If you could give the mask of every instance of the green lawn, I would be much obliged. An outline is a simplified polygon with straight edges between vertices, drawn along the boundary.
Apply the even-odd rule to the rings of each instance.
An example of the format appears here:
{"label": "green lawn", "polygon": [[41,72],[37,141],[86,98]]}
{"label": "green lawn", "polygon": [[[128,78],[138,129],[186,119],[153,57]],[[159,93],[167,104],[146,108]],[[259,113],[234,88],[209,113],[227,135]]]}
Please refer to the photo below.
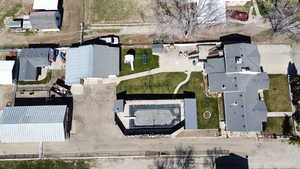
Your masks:
{"label": "green lawn", "polygon": [[[205,91],[203,78],[203,74],[199,72],[192,72],[191,77],[188,83],[183,86],[182,87],[179,92],[179,93],[183,93],[185,91],[194,92],[196,96],[197,102],[197,108],[198,116],[197,114],[198,122],[198,127],[202,129],[220,128],[219,127],[219,117],[218,102],[218,98],[208,97],[205,95]],[[210,119],[206,120],[203,118],[203,112],[206,112],[204,111],[208,111],[212,113],[212,115]]]}
{"label": "green lawn", "polygon": [[[152,49],[150,48],[136,48],[135,51],[136,52],[134,64],[134,71],[131,71],[131,69],[130,64],[124,64],[124,57],[129,49],[130,48],[125,48],[127,49],[122,49],[121,54],[121,67],[120,76],[136,73],[150,70],[159,67],[159,61],[158,59],[159,57],[155,55],[152,55]],[[143,64],[142,55],[144,53],[146,53],[148,56],[148,62],[147,64]]]}
{"label": "green lawn", "polygon": [[[177,73],[162,73],[129,80],[121,82],[117,87],[117,93],[127,91],[127,94],[171,94],[179,83],[185,79],[187,76],[183,73]],[[194,92],[196,96],[197,102],[198,120],[198,124],[199,128],[203,129],[218,128],[219,126],[219,117],[218,102],[218,98],[207,97],[205,94],[204,82],[202,73],[198,72],[192,72],[191,77],[188,83],[181,87],[178,93],[184,93],[185,91],[190,92]],[[203,112],[209,111],[213,114],[209,120],[205,120],[203,117]]]}
{"label": "green lawn", "polygon": [[291,135],[292,131],[292,122],[290,118],[288,117],[269,117],[268,119],[267,117],[267,122],[266,126],[265,131],[266,132],[279,135],[283,135],[285,132],[285,135]]}
{"label": "green lawn", "polygon": [[173,93],[177,85],[186,78],[186,74],[184,73],[179,73],[173,72],[175,73],[161,73],[153,75],[151,75],[139,78],[122,81],[117,87],[117,93],[125,91],[129,94],[169,94]]}
{"label": "green lawn", "polygon": [[269,89],[264,91],[264,99],[266,103],[268,111],[271,112],[288,112],[292,111],[291,105],[291,101],[289,92],[289,88],[288,84],[287,75],[275,74],[271,74],[273,75],[269,75],[270,81],[270,87]]}
{"label": "green lawn", "polygon": [[51,80],[52,76],[52,71],[48,71],[50,72],[47,72],[47,76],[42,80],[38,81],[19,81],[18,84],[21,85],[33,85],[42,84],[46,84]]}
{"label": "green lawn", "polygon": [[0,169],[89,169],[90,167],[87,160],[35,160],[33,161],[1,161],[0,164]]}

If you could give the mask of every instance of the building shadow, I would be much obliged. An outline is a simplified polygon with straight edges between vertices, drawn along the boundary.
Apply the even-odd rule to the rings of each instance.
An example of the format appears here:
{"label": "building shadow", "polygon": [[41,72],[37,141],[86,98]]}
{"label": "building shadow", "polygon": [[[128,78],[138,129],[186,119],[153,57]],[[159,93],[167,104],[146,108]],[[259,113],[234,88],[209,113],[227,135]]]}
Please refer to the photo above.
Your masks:
{"label": "building shadow", "polygon": [[229,155],[216,158],[215,162],[216,164],[216,169],[249,169],[248,160],[247,158],[231,153]]}
{"label": "building shadow", "polygon": [[127,92],[126,91],[122,91],[124,92],[117,93],[117,99],[120,100],[160,100],[177,99],[194,98],[195,98],[195,94],[192,92],[186,92],[186,91],[182,94],[127,94]]}
{"label": "building shadow", "polygon": [[30,44],[29,43],[28,48],[58,48],[59,46],[59,44],[49,43],[45,43],[41,44]]}
{"label": "building shadow", "polygon": [[[72,44],[72,47],[78,47],[84,45],[105,45],[111,47],[120,47],[120,44],[115,44],[107,43],[106,41],[99,39],[102,37],[99,37],[91,39],[87,40],[83,41],[85,42],[80,43],[80,42]],[[115,35],[107,35],[105,36],[101,36],[104,37],[118,37]]]}
{"label": "building shadow", "polygon": [[296,76],[298,73],[297,69],[294,63],[289,62],[288,67],[288,75],[291,76]]}
{"label": "building shadow", "polygon": [[244,35],[240,34],[231,34],[227,35],[220,37],[220,41],[224,44],[228,44],[243,43],[249,43],[250,45],[251,41],[251,37],[249,36]]}

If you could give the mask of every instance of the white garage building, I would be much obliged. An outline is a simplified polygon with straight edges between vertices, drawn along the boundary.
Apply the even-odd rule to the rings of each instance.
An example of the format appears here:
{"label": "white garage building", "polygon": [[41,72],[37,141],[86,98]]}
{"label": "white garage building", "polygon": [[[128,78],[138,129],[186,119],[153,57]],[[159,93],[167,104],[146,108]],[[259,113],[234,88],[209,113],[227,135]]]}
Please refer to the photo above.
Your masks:
{"label": "white garage building", "polygon": [[52,106],[25,106],[7,107],[2,111],[0,111],[0,143],[9,143],[32,142],[58,142],[65,141],[66,129],[66,120],[67,105],[58,105]]}
{"label": "white garage building", "polygon": [[13,83],[13,70],[15,62],[16,61],[0,61],[0,84],[8,85]]}

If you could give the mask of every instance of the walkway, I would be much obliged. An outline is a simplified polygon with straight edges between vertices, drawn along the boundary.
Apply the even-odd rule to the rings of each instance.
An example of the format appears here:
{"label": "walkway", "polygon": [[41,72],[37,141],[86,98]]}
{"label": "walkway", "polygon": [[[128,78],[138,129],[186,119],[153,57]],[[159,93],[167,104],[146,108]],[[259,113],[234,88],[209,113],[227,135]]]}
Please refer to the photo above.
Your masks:
{"label": "walkway", "polygon": [[180,88],[189,81],[191,74],[191,72],[185,72],[187,75],[186,79],[178,84],[176,88],[175,89],[173,94],[177,94]]}
{"label": "walkway", "polygon": [[293,114],[293,112],[268,112],[267,115],[267,117],[285,117],[287,115],[288,116],[292,116]]}

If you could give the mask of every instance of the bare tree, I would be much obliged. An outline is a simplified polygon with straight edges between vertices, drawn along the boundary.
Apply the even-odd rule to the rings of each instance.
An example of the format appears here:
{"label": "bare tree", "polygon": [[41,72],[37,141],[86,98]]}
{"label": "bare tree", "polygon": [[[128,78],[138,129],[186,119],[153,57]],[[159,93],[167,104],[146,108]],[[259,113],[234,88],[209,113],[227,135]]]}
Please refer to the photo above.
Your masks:
{"label": "bare tree", "polygon": [[300,9],[300,1],[296,2],[295,0],[272,0],[272,3],[265,3],[265,9],[266,7],[268,13],[267,16],[271,24],[273,32],[276,34],[286,34],[290,36],[294,36],[299,34],[300,32],[300,23],[297,18],[298,13],[299,15]]}
{"label": "bare tree", "polygon": [[194,153],[192,147],[182,148],[184,147],[177,147],[175,151],[175,155],[176,155],[174,158],[170,157],[162,158],[158,160],[155,161],[153,166],[149,167],[152,169],[196,169],[195,162],[193,155]]}
{"label": "bare tree", "polygon": [[181,37],[188,38],[192,36],[196,32],[200,25],[214,25],[223,22],[225,17],[225,11],[220,7],[211,1],[209,0],[201,0],[197,3],[190,0],[154,0],[154,4],[155,18],[157,22],[160,29],[160,33],[164,34],[175,35]]}

